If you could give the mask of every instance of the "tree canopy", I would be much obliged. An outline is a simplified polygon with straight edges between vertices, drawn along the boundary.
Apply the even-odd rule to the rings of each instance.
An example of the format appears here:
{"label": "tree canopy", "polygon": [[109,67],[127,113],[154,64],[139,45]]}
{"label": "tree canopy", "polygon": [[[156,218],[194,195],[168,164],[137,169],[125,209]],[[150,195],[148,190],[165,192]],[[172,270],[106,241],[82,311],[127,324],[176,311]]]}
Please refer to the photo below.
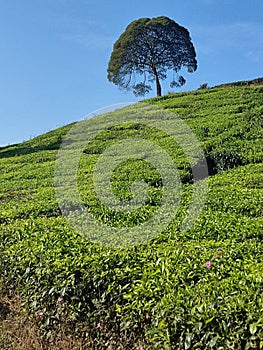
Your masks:
{"label": "tree canopy", "polygon": [[[160,81],[167,78],[167,71],[173,70],[173,77],[170,83],[171,87],[177,87],[182,86],[185,82],[184,76],[177,74],[183,67],[187,68],[188,72],[194,72],[197,68],[196,53],[190,37],[189,31],[168,17],[161,16],[154,18],[141,18],[130,23],[115,43],[108,65],[108,80],[123,89],[132,89],[135,95],[143,95],[147,93],[152,89],[149,83],[155,82],[157,96],[161,96],[161,86]],[[136,80],[136,76],[140,76],[144,79],[137,84]]]}

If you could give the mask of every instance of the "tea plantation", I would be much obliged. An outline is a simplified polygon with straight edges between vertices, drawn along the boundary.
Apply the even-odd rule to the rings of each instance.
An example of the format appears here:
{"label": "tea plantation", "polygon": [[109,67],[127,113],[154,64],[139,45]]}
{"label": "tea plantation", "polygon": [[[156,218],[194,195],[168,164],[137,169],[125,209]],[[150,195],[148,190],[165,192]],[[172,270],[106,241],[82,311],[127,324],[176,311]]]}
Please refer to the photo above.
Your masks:
{"label": "tea plantation", "polygon": [[[154,141],[174,155],[182,184],[182,196],[180,206],[172,222],[162,233],[139,245],[132,245],[125,248],[97,244],[77,233],[61,213],[56,197],[54,185],[54,171],[57,152],[64,137],[73,125],[60,128],[20,144],[0,148],[0,257],[1,295],[5,296],[16,290],[21,297],[27,314],[38,325],[42,338],[49,344],[66,332],[77,338],[85,339],[85,349],[123,349],[136,350],[168,349],[263,349],[263,221],[262,217],[263,169],[262,156],[263,86],[218,87],[168,95],[143,101],[171,112],[186,122],[198,139],[206,157],[209,173],[209,189],[202,212],[195,225],[186,231],[180,230],[180,223],[191,198],[193,183],[191,168],[181,150],[173,145],[171,140],[158,130],[140,125],[127,124],[100,132],[95,139],[88,144],[81,157],[78,184],[83,200],[98,220],[113,226],[135,226],[153,215],[161,200],[162,184],[159,172],[142,161],[128,160],[114,172],[112,185],[116,195],[122,198],[130,198],[130,184],[139,176],[146,180],[149,186],[150,200],[132,215],[117,215],[98,201],[92,182],[92,172],[99,156],[116,139],[122,140],[136,137]],[[131,111],[134,105],[126,108]]]}

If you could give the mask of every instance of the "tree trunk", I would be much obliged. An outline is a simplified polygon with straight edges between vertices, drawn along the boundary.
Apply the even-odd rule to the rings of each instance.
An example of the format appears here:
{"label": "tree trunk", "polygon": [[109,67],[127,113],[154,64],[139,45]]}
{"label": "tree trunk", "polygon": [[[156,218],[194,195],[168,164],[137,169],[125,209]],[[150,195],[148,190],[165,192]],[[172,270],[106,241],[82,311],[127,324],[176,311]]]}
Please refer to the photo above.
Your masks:
{"label": "tree trunk", "polygon": [[161,86],[157,71],[155,66],[153,63],[152,69],[154,74],[156,85],[156,89],[157,97],[161,96]]}

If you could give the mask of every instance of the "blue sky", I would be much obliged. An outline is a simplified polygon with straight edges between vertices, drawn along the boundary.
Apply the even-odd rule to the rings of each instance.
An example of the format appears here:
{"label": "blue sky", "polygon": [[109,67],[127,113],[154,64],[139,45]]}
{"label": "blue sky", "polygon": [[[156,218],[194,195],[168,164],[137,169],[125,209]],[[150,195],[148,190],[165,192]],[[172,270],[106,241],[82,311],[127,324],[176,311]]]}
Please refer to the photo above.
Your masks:
{"label": "blue sky", "polygon": [[[119,0],[107,1],[103,0],[0,0],[0,126],[0,146],[23,141],[55,128],[81,119],[86,115],[98,109],[117,103],[137,101],[131,92],[120,91],[115,85],[107,81],[107,65],[114,43],[130,22],[141,17],[154,17],[166,15],[188,29],[197,52],[198,70],[192,74],[183,74],[187,81],[182,90],[192,90],[198,88],[203,82],[211,86],[226,82],[251,79],[263,76],[263,0],[257,0],[135,0],[131,1]],[[171,89],[168,84],[163,84],[163,93],[180,90]],[[156,95],[154,90],[147,97]]]}

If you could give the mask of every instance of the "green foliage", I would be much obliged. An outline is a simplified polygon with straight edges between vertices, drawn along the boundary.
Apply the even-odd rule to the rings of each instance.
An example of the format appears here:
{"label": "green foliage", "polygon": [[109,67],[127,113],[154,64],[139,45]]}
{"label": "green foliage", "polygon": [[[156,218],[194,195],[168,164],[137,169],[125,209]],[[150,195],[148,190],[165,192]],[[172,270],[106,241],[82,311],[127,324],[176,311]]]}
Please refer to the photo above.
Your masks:
{"label": "green foliage", "polygon": [[144,161],[128,160],[122,166],[117,168],[112,176],[113,190],[117,197],[124,199],[131,198],[130,186],[137,176],[144,179],[149,186],[149,201],[133,215],[115,215],[98,201],[92,182],[92,172],[99,155],[117,139],[142,137],[156,142],[170,153],[178,168],[182,183],[182,198],[180,207],[171,225],[160,235],[142,245],[124,249],[110,248],[94,244],[76,233],[62,216],[58,207],[53,186],[53,174],[57,148],[69,127],[62,128],[24,143],[0,149],[0,272],[3,282],[2,290],[18,289],[24,301],[24,308],[35,318],[44,336],[55,339],[59,331],[66,327],[77,335],[90,338],[90,349],[118,349],[124,344],[127,349],[227,349],[259,349],[263,338],[263,311],[262,242],[263,238],[262,201],[263,195],[262,132],[262,109],[263,95],[260,87],[237,87],[222,89],[205,89],[192,92],[166,96],[148,101],[173,111],[189,124],[199,139],[211,164],[208,195],[203,212],[193,228],[186,232],[180,232],[179,227],[191,197],[192,185],[191,169],[180,147],[174,145],[170,137],[160,131],[140,125],[120,125],[100,133],[86,148],[81,158],[78,176],[78,184],[83,200],[97,218],[112,225],[135,225],[153,215],[160,202],[162,194],[162,184],[159,172]]}
{"label": "green foliage", "polygon": [[263,85],[263,78],[261,77],[262,78],[251,79],[253,80],[239,81],[230,83],[222,84],[215,87],[234,87],[239,86],[237,87],[244,86],[252,86]]}
{"label": "green foliage", "polygon": [[[196,55],[195,50],[190,38],[188,30],[167,17],[162,16],[154,18],[141,18],[130,23],[126,29],[121,35],[114,45],[108,66],[108,80],[111,82],[124,89],[128,89],[132,88],[135,95],[145,95],[151,88],[146,82],[156,82],[157,96],[161,96],[161,88],[160,81],[167,78],[166,70],[173,70],[176,74],[180,71],[182,67],[186,67],[189,72],[194,72],[197,68]],[[173,79],[170,87],[181,86],[185,83],[185,79],[179,75],[177,81]],[[143,76],[143,81],[139,83],[134,82],[134,75]]]}

